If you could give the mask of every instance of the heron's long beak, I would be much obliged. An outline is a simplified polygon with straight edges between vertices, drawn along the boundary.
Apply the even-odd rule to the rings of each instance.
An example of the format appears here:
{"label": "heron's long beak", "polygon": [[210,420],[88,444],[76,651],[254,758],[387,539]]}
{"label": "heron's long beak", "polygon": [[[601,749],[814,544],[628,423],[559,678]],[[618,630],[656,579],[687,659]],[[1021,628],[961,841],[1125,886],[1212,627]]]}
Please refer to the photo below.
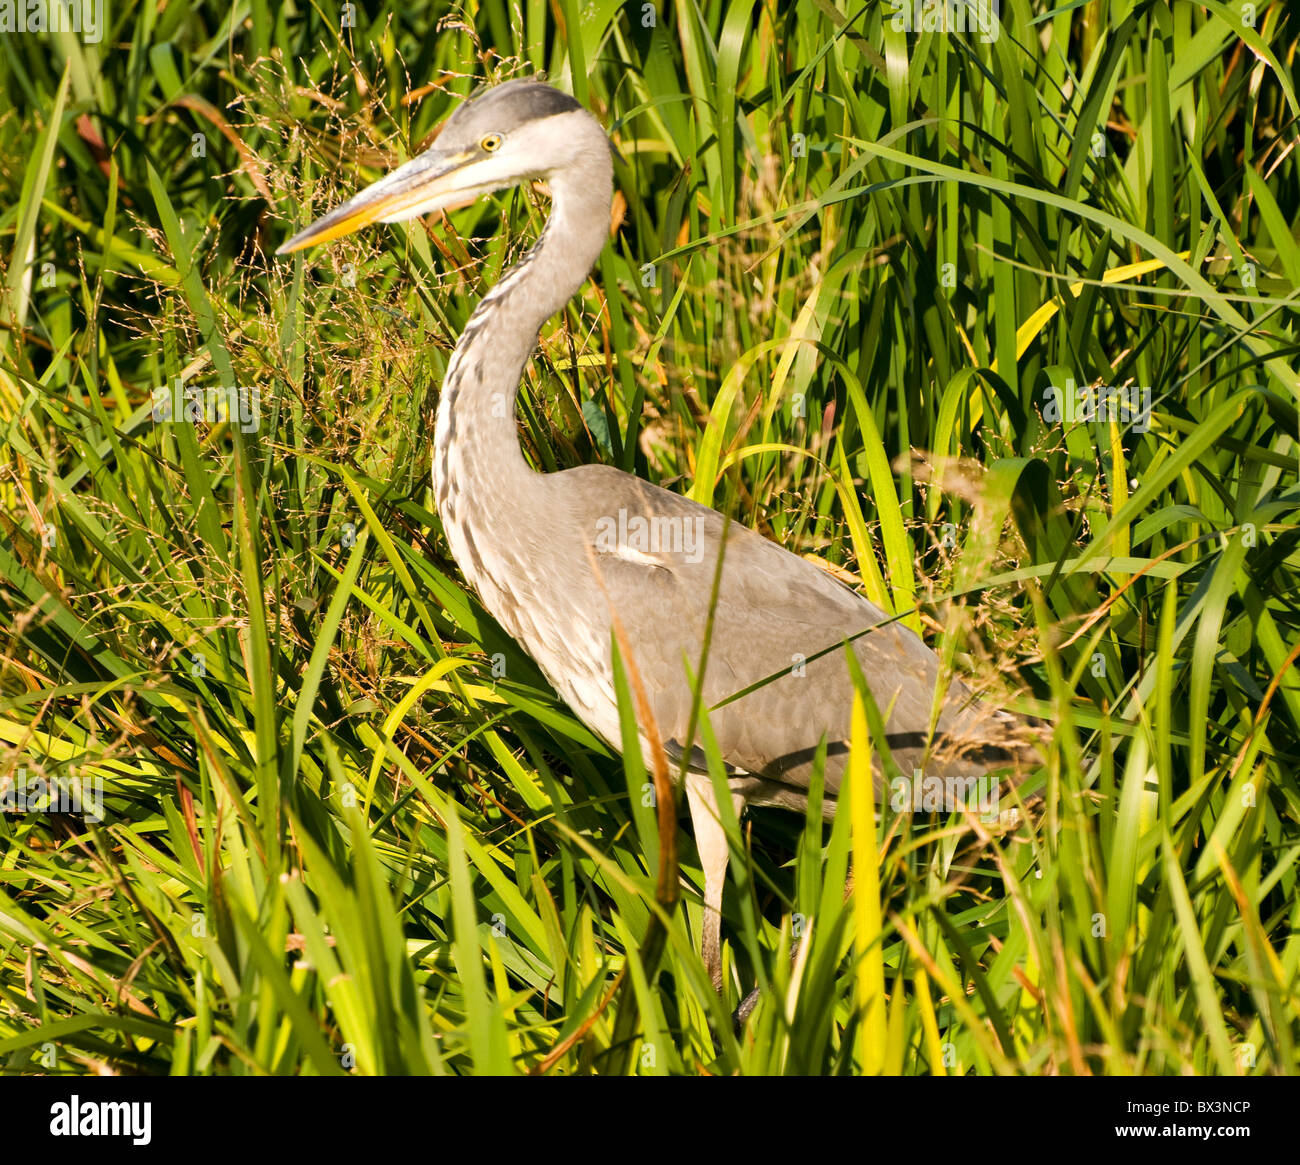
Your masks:
{"label": "heron's long beak", "polygon": [[473,180],[465,171],[475,154],[465,151],[452,152],[430,149],[368,187],[293,237],[277,249],[276,254],[283,255],[342,237],[374,222],[400,222],[465,200],[466,196],[478,192]]}

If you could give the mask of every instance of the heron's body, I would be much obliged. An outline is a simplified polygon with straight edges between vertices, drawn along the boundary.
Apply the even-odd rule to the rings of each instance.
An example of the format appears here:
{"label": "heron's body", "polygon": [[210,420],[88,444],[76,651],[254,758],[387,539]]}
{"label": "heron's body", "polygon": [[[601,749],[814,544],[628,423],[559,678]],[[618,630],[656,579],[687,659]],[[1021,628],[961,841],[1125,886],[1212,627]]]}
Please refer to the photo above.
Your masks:
{"label": "heron's body", "polygon": [[[843,643],[851,640],[901,770],[949,779],[982,775],[1019,754],[1012,719],[976,704],[960,681],[941,682],[939,660],[914,633],[816,566],[707,508],[608,466],[587,466],[551,474],[536,473],[522,456],[515,422],[515,394],[542,325],[577,292],[607,239],[613,179],[609,143],[598,122],[570,98],[536,82],[511,82],[461,106],[438,139],[436,165],[414,161],[306,231],[288,247],[322,241],[364,219],[406,217],[463,195],[543,175],[551,188],[552,212],[538,245],[481,301],[457,344],[443,384],[436,429],[433,474],[436,500],[453,556],[489,612],[521,643],[576,714],[613,747],[621,745],[612,646],[616,616],[667,750],[679,758],[685,747],[692,702],[690,673],[699,667],[719,553],[723,563],[702,692],[738,811],[748,804],[804,808],[815,752],[824,741],[826,810],[832,812],[844,765],[854,687]],[[697,764],[686,788],[706,878],[705,958],[717,976],[719,911],[727,853],[710,782]],[[506,154],[512,135],[526,142],[532,166]],[[495,142],[477,161],[456,160]],[[368,213],[375,200],[392,214]]]}

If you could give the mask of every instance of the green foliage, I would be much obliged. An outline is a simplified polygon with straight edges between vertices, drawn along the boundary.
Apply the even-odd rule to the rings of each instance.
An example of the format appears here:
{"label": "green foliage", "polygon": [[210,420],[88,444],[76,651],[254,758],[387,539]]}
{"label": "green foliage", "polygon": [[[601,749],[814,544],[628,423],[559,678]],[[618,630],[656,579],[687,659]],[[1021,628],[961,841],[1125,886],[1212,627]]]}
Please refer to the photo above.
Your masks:
{"label": "green foliage", "polygon": [[[1276,3],[1004,2],[998,36],[895,29],[891,3],[507,4],[122,3],[98,44],[70,33],[0,34],[0,426],[0,791],[40,777],[101,782],[104,816],[0,814],[0,1071],[192,1073],[1292,1073],[1299,1067],[1300,423],[1295,333],[1300,268],[1295,15]],[[656,897],[661,842],[639,757],[621,762],[579,724],[458,579],[429,496],[432,412],[450,349],[478,298],[541,228],[545,197],[514,191],[434,222],[377,229],[284,262],[269,256],[291,233],[424,144],[436,125],[479,81],[541,70],[596,110],[620,147],[618,226],[585,292],[547,328],[523,393],[521,438],[539,468],[604,460],[690,494],[837,570],[1054,729],[1040,809],[1012,830],[903,812],[860,796],[829,825],[767,810],[732,826],[726,999],[715,997],[698,955],[700,872],[682,833],[683,904],[668,911]],[[204,391],[245,386],[257,418],[154,423],[154,391],[178,383]],[[1077,384],[1149,390],[1150,414],[1100,419],[1056,412]],[[755,981],[765,993],[739,1037],[728,1015]],[[875,853],[878,868],[849,894],[853,856]],[[654,914],[665,928],[662,955],[642,946]]]}

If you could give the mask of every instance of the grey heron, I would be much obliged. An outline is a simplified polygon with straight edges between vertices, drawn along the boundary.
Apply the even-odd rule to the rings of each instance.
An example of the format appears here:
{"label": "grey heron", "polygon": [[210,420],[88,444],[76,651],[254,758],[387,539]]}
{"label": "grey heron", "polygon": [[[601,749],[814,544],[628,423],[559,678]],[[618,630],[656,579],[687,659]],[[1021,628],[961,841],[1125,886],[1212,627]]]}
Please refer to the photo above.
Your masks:
{"label": "grey heron", "polygon": [[[697,665],[712,604],[714,623],[701,689],[737,816],[749,805],[805,809],[816,752],[824,744],[825,813],[832,815],[845,770],[854,686],[847,654],[852,649],[883,718],[887,742],[901,770],[952,783],[986,776],[991,770],[1032,763],[1034,747],[1023,742],[1017,718],[976,701],[965,683],[943,674],[939,660],[918,635],[814,564],[706,507],[612,467],[589,465],[548,474],[533,470],[522,453],[514,415],[517,390],[543,324],[577,293],[609,237],[613,182],[611,143],[599,121],[572,97],[535,80],[514,80],[488,89],[457,107],[430,148],[350,199],[281,246],[281,255],[340,237],[372,222],[399,222],[538,178],[550,188],[550,215],[534,247],[480,300],[449,360],[437,410],[433,464],[434,497],[453,557],[489,612],[523,646],[574,713],[617,751],[622,746],[612,644],[617,617],[662,739],[686,770],[685,791],[705,880],[702,955],[716,986],[721,984],[720,926],[728,844],[703,754],[687,740],[694,697],[689,669]],[[714,574],[725,542],[715,604]]]}

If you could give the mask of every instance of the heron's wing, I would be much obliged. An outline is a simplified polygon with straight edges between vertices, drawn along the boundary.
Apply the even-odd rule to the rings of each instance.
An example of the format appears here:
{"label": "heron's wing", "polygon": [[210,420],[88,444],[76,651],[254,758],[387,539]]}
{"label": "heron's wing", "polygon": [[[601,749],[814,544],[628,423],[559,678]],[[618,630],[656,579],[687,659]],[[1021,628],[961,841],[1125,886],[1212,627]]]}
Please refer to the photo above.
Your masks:
{"label": "heron's wing", "polygon": [[[824,737],[828,751],[828,787],[833,793],[849,729],[853,687],[843,643],[848,638],[882,714],[895,758],[906,766],[926,755],[940,662],[919,637],[816,566],[707,508],[608,467],[589,466],[559,474],[570,513],[596,569],[602,599],[621,622],[663,738],[680,747],[687,733],[692,695],[686,674],[698,671],[718,553],[725,548],[711,643],[705,666],[704,698],[721,753],[735,768],[805,788],[815,749]],[[958,681],[950,682],[937,726],[942,733],[957,722],[969,693]]]}

